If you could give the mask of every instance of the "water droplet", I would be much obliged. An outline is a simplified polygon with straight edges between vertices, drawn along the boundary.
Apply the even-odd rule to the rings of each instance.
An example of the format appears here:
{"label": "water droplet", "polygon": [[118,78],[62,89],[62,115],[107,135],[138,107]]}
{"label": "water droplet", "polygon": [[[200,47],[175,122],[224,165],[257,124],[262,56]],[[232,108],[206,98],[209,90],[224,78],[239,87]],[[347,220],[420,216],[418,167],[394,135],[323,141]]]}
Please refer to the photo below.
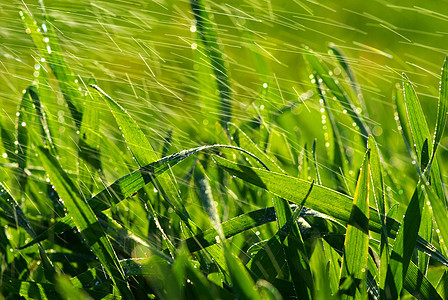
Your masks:
{"label": "water droplet", "polygon": [[267,83],[263,83],[263,88],[267,88],[268,86],[268,84]]}
{"label": "water droplet", "polygon": [[8,156],[7,153],[3,153],[2,157],[5,158],[9,157]]}
{"label": "water droplet", "polygon": [[190,27],[190,31],[193,33],[196,32],[197,29],[196,26],[195,27],[194,25]]}

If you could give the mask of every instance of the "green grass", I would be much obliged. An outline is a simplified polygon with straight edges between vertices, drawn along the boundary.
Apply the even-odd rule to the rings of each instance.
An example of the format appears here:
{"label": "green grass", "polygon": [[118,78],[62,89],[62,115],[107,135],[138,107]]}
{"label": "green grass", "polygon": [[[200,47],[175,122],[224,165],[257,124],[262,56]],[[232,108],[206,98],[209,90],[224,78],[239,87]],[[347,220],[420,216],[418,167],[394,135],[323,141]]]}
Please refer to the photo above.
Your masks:
{"label": "green grass", "polygon": [[[444,151],[443,136],[448,108],[448,61],[443,64],[435,122],[426,116],[411,80],[404,73],[402,84],[395,89],[394,100],[395,118],[382,125],[383,136],[379,135],[374,116],[379,113],[370,106],[350,61],[338,47],[331,43],[327,56],[305,46],[300,48],[313,91],[307,98],[287,103],[271,100],[283,98],[282,90],[269,75],[270,71],[259,56],[253,56],[266,80],[243,118],[233,94],[231,76],[220,36],[226,33],[220,30],[207,1],[190,0],[190,13],[196,21],[198,56],[194,58],[201,64],[198,74],[200,100],[205,113],[198,116],[198,120],[177,120],[182,126],[167,129],[161,143],[156,134],[142,125],[129,102],[116,100],[99,79],[83,78],[72,69],[59,42],[60,33],[42,7],[44,27],[26,9],[19,11],[25,30],[34,43],[40,66],[33,85],[25,86],[18,108],[14,131],[1,121],[1,151],[3,155],[0,191],[0,299],[32,298],[45,299],[234,299],[393,299],[413,297],[420,299],[446,299],[448,240],[447,200],[443,181],[446,165],[437,152]],[[309,112],[311,125],[316,133],[303,134],[307,127],[295,130],[298,109]],[[388,132],[401,132],[401,161],[396,164],[396,155],[386,145],[396,143]],[[70,116],[61,119],[50,111],[63,102]],[[181,137],[196,147],[180,147],[172,140]],[[162,113],[156,113],[145,118],[162,118]],[[202,132],[191,139],[187,132]],[[166,92],[174,92],[155,79]],[[320,113],[313,115],[308,106]]]}

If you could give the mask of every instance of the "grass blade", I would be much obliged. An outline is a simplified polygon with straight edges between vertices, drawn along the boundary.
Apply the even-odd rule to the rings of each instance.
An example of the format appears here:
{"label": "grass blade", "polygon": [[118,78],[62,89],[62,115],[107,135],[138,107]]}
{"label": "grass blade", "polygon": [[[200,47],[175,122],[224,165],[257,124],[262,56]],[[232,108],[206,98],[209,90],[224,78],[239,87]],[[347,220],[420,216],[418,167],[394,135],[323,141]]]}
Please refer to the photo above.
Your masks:
{"label": "grass blade", "polygon": [[227,128],[227,123],[231,121],[232,106],[231,101],[231,91],[229,83],[227,67],[222,54],[222,47],[219,42],[210,11],[210,10],[206,5],[204,0],[190,0],[191,7],[196,21],[196,26],[200,35],[212,67],[218,88],[221,102],[221,110],[220,112],[221,118],[220,122],[223,128]]}
{"label": "grass blade", "polygon": [[358,127],[359,127],[361,136],[366,143],[367,139],[370,132],[369,128],[357,111],[355,107],[350,99],[343,90],[341,86],[337,82],[334,77],[330,75],[328,68],[323,64],[315,53],[311,50],[305,48],[305,53],[304,55],[305,59],[310,66],[318,76],[318,77],[322,79],[324,83],[339,102],[341,105],[349,114]]}
{"label": "grass blade", "polygon": [[437,121],[434,134],[433,147],[433,154],[431,160],[434,158],[437,148],[443,135],[444,130],[446,122],[448,107],[448,69],[447,71],[448,65],[448,59],[446,57],[442,68],[442,72],[440,86],[440,92],[438,106],[437,117]]}
{"label": "grass blade", "polygon": [[354,285],[351,286],[347,294],[343,294],[341,299],[367,298],[367,289],[366,276],[369,241],[369,195],[370,189],[369,185],[370,179],[370,149],[368,149],[364,159],[355,191],[354,197],[345,239],[344,248],[344,255],[341,273],[341,278],[340,282],[343,283],[350,276],[353,280]]}
{"label": "grass blade", "polygon": [[[134,120],[126,111],[126,110],[117,103],[95,84],[91,86],[98,92],[109,107],[113,114],[122,132],[127,144],[139,166],[146,166],[158,160],[157,155],[143,132]],[[160,173],[160,176],[156,179],[154,181],[155,186],[161,193],[166,201],[172,205],[175,210],[185,223],[196,233],[197,229],[195,225],[192,222],[179,195],[176,185],[169,175]]]}
{"label": "grass blade", "polygon": [[[221,167],[233,175],[238,177],[254,185],[262,188],[275,195],[297,204],[301,203],[301,195],[306,194],[310,182],[285,175],[240,165],[219,157],[214,157],[215,162]],[[353,198],[323,186],[316,185],[307,200],[307,207],[332,217],[346,224],[349,222],[350,214]],[[448,261],[436,248],[429,244],[420,237],[417,237],[416,248],[427,252],[444,264],[448,266]],[[369,207],[369,229],[380,234],[382,229],[381,222],[376,209]],[[388,236],[394,238],[401,224],[393,219],[386,217]],[[326,200],[331,198],[331,202]]]}
{"label": "grass blade", "polygon": [[411,259],[420,226],[424,201],[424,194],[419,183],[415,190],[410,203],[409,203],[403,222],[395,240],[390,258],[390,262],[386,276],[385,288],[382,292],[385,297],[390,298],[397,299],[401,292],[409,263]]}
{"label": "grass blade", "polygon": [[32,16],[25,11],[19,11],[20,15],[34,43],[40,54],[50,66],[51,69],[58,81],[59,86],[66,102],[69,107],[72,116],[78,128],[81,125],[83,97],[77,80],[68,66],[62,54],[62,50],[59,45],[53,27],[50,22],[45,22],[42,28],[44,30],[40,30]]}
{"label": "grass blade", "polygon": [[[101,163],[99,149],[101,139],[100,130],[100,112],[95,102],[99,100],[96,92],[94,93],[87,89],[87,94],[85,98],[84,107],[85,107],[80,130],[80,138],[78,144],[78,185],[80,186],[82,193],[85,198],[89,199],[93,193],[94,177],[97,171],[101,169]],[[95,81],[92,78],[90,82]]]}

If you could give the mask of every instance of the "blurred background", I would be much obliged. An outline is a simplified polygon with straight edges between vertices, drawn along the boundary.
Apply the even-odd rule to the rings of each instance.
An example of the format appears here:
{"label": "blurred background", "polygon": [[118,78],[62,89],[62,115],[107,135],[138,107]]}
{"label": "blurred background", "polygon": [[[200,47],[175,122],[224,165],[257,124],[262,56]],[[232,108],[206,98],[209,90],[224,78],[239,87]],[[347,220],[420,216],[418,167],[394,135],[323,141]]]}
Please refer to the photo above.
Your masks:
{"label": "blurred background", "polygon": [[[328,53],[329,42],[335,44],[345,53],[359,83],[367,108],[367,119],[382,149],[392,158],[388,163],[398,166],[411,165],[401,157],[406,154],[402,139],[395,126],[392,95],[397,83],[401,83],[401,73],[405,72],[414,84],[432,129],[435,121],[441,67],[448,50],[448,6],[446,1],[419,1],[417,5],[415,1],[388,1],[240,0],[222,1],[207,1],[215,23],[229,73],[233,107],[233,121],[239,125],[251,119],[263,109],[275,112],[292,105],[292,109],[277,119],[279,140],[284,138],[297,152],[285,150],[282,143],[273,143],[271,147],[280,159],[293,161],[304,144],[310,145],[317,137],[318,154],[325,148],[319,102],[302,56],[304,45],[308,46],[321,55],[336,75],[342,72]],[[48,0],[44,3],[50,21],[56,29],[65,58],[75,75],[85,84],[94,75],[100,87],[126,108],[148,134],[152,143],[159,148],[169,130],[173,130],[172,151],[211,142],[210,137],[214,135],[215,122],[219,119],[219,98],[211,70],[196,28],[189,1],[184,0],[104,1],[95,0],[61,1]],[[0,1],[0,107],[4,126],[12,130],[16,119],[15,113],[23,90],[35,81],[38,73],[40,57],[19,16],[19,9],[29,10],[38,22],[42,22],[42,10],[38,1]],[[55,89],[56,96],[49,109],[61,124],[74,125],[60,93]],[[117,126],[110,126],[111,116],[100,102],[97,108],[105,111],[102,117],[105,129],[119,143],[121,139]],[[61,125],[58,135],[61,140],[67,137],[67,130]],[[442,141],[442,153],[446,154],[447,138]],[[326,157],[321,155],[320,162],[325,165]],[[345,137],[349,143],[350,135],[349,130]],[[303,101],[302,105],[293,105],[298,101]]]}

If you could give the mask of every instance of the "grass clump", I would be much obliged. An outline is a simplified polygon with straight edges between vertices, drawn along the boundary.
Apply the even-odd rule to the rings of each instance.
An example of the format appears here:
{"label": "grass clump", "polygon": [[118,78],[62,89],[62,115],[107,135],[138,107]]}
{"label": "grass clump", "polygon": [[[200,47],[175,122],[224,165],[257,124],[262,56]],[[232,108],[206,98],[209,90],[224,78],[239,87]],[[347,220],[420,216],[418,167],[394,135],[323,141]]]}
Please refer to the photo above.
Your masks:
{"label": "grass clump", "polygon": [[[414,181],[398,176],[402,170],[388,163],[388,152],[383,153],[375,139],[362,92],[342,51],[331,44],[330,57],[344,72],[334,75],[320,55],[305,46],[302,50],[317,98],[305,101],[320,101],[322,117],[316,124],[325,124],[325,165],[318,162],[319,142],[315,138],[310,153],[305,142],[300,154],[289,144],[290,136],[277,133],[290,129],[279,119],[297,106],[306,105],[304,100],[276,109],[258,109],[248,120],[232,123],[232,101],[229,75],[213,18],[203,1],[192,0],[190,4],[219,98],[220,119],[216,125],[204,123],[212,133],[206,140],[196,139],[197,147],[176,151],[171,149],[172,131],[168,132],[164,144],[158,145],[143,130],[131,113],[106,93],[95,79],[83,80],[74,74],[65,60],[52,23],[45,18],[40,26],[26,10],[19,13],[43,63],[36,83],[26,88],[18,108],[16,132],[9,132],[2,125],[3,173],[0,188],[0,254],[1,258],[0,293],[4,298],[70,299],[77,295],[84,298],[163,299],[392,299],[411,296],[421,299],[446,299],[446,280],[448,227],[443,171],[436,154],[443,136],[448,105],[448,74],[446,61],[442,70],[436,127],[432,135],[412,84],[406,75],[396,93],[396,119],[412,166]],[[51,90],[60,91],[71,117],[62,125],[47,111],[52,104]],[[284,150],[300,158],[290,162],[273,150],[280,137]],[[108,131],[118,128],[128,149],[117,147]],[[72,142],[53,136],[61,125]],[[402,187],[413,192],[408,198]],[[347,130],[346,121],[354,124]]]}

